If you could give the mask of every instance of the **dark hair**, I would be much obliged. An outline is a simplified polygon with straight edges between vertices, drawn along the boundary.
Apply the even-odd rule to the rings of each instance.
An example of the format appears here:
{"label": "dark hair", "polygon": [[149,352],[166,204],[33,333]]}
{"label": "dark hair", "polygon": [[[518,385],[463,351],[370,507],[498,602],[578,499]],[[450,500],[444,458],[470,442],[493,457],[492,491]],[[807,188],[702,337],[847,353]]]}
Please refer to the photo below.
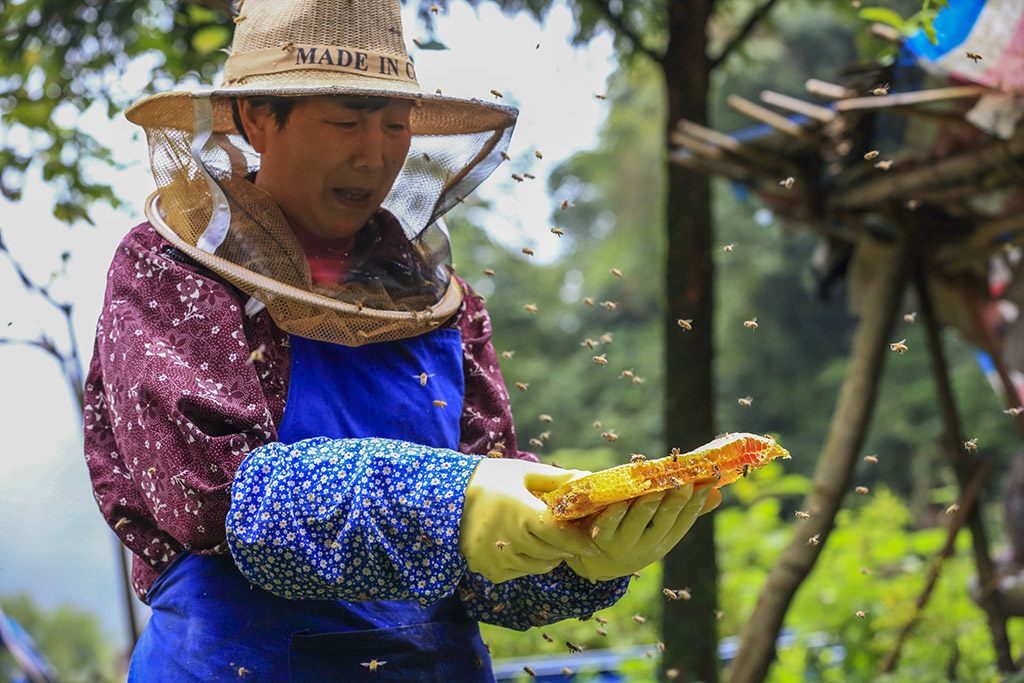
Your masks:
{"label": "dark hair", "polygon": [[[305,97],[294,97],[258,95],[245,97],[251,108],[268,110],[274,117],[277,128],[281,129],[285,126],[294,108]],[[329,95],[331,100],[347,108],[361,111],[374,112],[387,107],[393,99],[389,97],[351,95]],[[233,122],[238,132],[248,143],[250,142],[245,132],[238,105],[238,98],[232,98],[231,102]]]}

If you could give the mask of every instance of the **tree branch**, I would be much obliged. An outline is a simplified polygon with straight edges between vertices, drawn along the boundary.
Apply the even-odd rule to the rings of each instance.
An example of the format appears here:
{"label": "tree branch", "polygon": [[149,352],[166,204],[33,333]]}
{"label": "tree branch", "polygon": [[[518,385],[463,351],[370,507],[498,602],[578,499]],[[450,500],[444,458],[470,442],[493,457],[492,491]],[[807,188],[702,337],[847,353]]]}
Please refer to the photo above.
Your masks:
{"label": "tree branch", "polygon": [[633,44],[634,49],[646,55],[658,64],[663,64],[664,60],[664,56],[646,46],[644,42],[638,34],[630,27],[626,24],[622,15],[613,11],[608,0],[590,0],[591,4],[595,6],[602,13],[617,32],[629,40]]}
{"label": "tree branch", "polygon": [[767,15],[778,0],[767,0],[764,4],[752,13],[744,25],[733,37],[717,57],[711,60],[709,70],[714,70],[727,59],[730,54],[743,43],[748,36],[753,30]]}

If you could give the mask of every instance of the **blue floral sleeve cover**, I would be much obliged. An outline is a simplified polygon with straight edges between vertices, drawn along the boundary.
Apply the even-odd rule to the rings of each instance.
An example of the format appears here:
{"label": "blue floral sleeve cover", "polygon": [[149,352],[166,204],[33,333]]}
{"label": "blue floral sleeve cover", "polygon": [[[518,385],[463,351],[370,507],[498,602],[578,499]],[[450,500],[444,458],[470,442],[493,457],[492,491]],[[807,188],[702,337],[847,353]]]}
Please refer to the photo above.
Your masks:
{"label": "blue floral sleeve cover", "polygon": [[458,535],[465,489],[481,457],[381,438],[337,439],[318,437],[288,445],[276,441],[253,450],[239,466],[232,488],[232,503],[226,523],[228,545],[238,567],[250,581],[283,598],[363,601],[415,599],[426,605],[453,594],[457,587],[470,615],[478,620],[520,630],[565,619],[587,615],[614,604],[626,590],[628,577],[596,584],[580,577],[563,564],[545,575],[533,575],[497,584],[467,570],[465,559],[458,553]]}

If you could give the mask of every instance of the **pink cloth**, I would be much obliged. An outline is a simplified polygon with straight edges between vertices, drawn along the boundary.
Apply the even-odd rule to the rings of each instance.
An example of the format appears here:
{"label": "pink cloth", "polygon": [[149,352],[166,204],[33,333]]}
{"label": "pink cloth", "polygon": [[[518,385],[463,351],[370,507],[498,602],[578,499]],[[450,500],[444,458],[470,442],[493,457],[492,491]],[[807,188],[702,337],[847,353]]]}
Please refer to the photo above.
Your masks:
{"label": "pink cloth", "polygon": [[[265,309],[250,317],[243,312],[248,296],[208,271],[175,261],[166,254],[170,246],[147,222],[133,228],[118,247],[108,274],[108,284],[85,388],[85,455],[99,509],[121,540],[133,553],[132,585],[143,600],[157,577],[183,549],[199,555],[226,552],[225,521],[234,473],[249,451],[275,440],[287,397],[289,373],[289,336],[277,327]],[[462,307],[445,325],[462,332],[465,390],[461,419],[460,452],[483,455],[503,442],[506,456],[536,460],[534,454],[518,451],[507,393],[491,341],[491,322],[482,304],[460,279],[465,294]],[[264,360],[250,361],[250,354],[260,348]]]}

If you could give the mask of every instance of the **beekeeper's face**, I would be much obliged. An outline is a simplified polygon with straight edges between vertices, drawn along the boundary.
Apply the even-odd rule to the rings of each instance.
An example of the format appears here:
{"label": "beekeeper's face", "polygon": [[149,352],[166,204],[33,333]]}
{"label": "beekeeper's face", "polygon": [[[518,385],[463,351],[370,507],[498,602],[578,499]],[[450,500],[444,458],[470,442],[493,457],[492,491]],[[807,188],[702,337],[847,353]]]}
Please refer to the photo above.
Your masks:
{"label": "beekeeper's face", "polygon": [[408,100],[367,98],[357,100],[326,97],[303,98],[295,105],[283,126],[278,127],[274,114],[266,108],[254,108],[245,100],[239,101],[239,112],[247,135],[253,147],[262,157],[255,185],[273,196],[292,225],[324,239],[344,238],[355,234],[380,207],[402,168],[409,149],[411,137],[409,121],[412,103]]}

